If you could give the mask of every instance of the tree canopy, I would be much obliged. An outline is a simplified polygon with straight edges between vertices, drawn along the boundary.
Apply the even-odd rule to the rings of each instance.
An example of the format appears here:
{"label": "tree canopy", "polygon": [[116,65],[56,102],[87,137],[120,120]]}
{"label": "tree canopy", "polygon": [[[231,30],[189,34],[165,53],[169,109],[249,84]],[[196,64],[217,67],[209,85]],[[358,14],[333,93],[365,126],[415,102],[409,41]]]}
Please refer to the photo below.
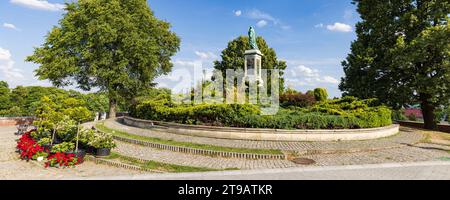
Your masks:
{"label": "tree canopy", "polygon": [[[57,103],[62,104],[68,104],[73,105],[75,101],[82,102],[83,106],[86,106],[89,111],[93,112],[106,112],[108,109],[108,97],[104,92],[100,92],[84,94],[73,90],[65,90],[53,87],[30,86],[26,87],[22,86],[18,86],[12,89],[2,86],[7,86],[7,83],[0,81],[0,116],[35,116],[37,108],[43,97],[47,96],[52,99],[58,100]],[[66,99],[72,99],[69,101],[65,102]]]}
{"label": "tree canopy", "polygon": [[80,0],[72,3],[66,3],[66,12],[59,22],[59,26],[54,27],[46,37],[45,43],[40,47],[35,49],[34,54],[28,57],[27,60],[40,65],[35,74],[42,80],[47,78],[57,87],[77,84],[80,89],[87,90],[94,88],[107,92],[110,103],[110,116],[114,117],[118,99],[122,97],[132,97],[141,89],[154,86],[153,80],[160,75],[169,73],[173,65],[170,61],[171,57],[179,50],[180,40],[170,29],[170,24],[156,18],[145,0]]}
{"label": "tree canopy", "polygon": [[446,0],[399,0],[383,2],[375,0],[354,0],[362,20],[356,26],[357,40],[352,43],[351,52],[343,63],[346,76],[342,80],[340,87],[344,94],[364,98],[377,98],[382,102],[398,109],[406,104],[415,103],[420,103],[424,116],[425,128],[432,129],[436,128],[435,113],[436,107],[449,102],[450,96],[450,30],[449,23],[450,3]]}
{"label": "tree canopy", "polygon": [[[214,61],[214,69],[222,71],[225,78],[225,73],[227,69],[233,69],[235,70],[244,68],[244,55],[245,51],[251,49],[248,36],[241,36],[229,42],[227,47],[222,52],[221,57],[222,61]],[[262,58],[262,69],[276,69],[280,70],[280,77],[283,77],[283,73],[287,66],[285,61],[278,60],[276,53],[274,49],[269,47],[266,41],[261,36],[257,36],[256,41],[259,49],[264,56]],[[280,83],[280,91],[283,91],[284,87],[284,79],[281,78]]]}

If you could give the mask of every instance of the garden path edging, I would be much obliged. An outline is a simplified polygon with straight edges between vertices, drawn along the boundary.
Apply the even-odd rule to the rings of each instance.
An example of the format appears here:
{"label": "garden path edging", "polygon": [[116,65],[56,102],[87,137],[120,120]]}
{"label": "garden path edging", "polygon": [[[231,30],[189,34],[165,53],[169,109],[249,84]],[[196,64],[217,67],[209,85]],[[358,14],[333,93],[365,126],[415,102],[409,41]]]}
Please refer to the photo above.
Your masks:
{"label": "garden path edging", "polygon": [[[199,155],[214,156],[227,158],[244,159],[257,159],[274,160],[272,159],[279,160],[283,160],[287,159],[287,156],[283,154],[262,154],[244,153],[234,152],[216,151],[212,150],[200,149],[186,147],[155,143],[150,142],[117,136],[113,136],[114,139],[120,141],[137,145],[158,149],[190,154]],[[98,129],[95,130],[99,131]]]}
{"label": "garden path edging", "polygon": [[198,126],[194,125],[187,125],[172,123],[138,119],[130,117],[122,117],[121,120],[123,124],[130,126],[141,128],[148,128],[158,130],[163,130],[170,133],[184,135],[213,138],[246,140],[259,141],[284,141],[288,142],[297,141],[313,142],[338,141],[343,141],[366,140],[377,139],[392,136],[398,133],[400,126],[396,124],[384,127],[368,129],[347,129],[325,130],[292,130],[270,129],[239,128],[225,127]]}

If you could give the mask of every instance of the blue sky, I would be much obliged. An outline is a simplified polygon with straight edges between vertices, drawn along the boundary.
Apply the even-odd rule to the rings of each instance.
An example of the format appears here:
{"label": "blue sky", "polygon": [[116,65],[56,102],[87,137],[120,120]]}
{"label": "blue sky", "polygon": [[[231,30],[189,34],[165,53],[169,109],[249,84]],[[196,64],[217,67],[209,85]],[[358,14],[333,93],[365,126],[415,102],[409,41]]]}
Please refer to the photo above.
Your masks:
{"label": "blue sky", "polygon": [[[241,35],[246,35],[249,26],[254,26],[258,35],[263,36],[270,46],[276,50],[279,59],[287,61],[288,65],[286,72],[287,84],[301,91],[305,91],[317,87],[324,87],[328,89],[331,96],[341,96],[337,86],[344,72],[340,63],[350,51],[350,44],[356,37],[354,31],[354,25],[360,18],[350,0],[242,0],[148,0],[149,5],[157,17],[172,23],[172,29],[182,38],[181,49],[173,58],[174,65],[174,72],[169,75],[158,79],[161,86],[173,86],[173,81],[187,69],[192,68],[193,62],[202,63],[204,68],[210,69],[214,60],[220,59],[220,53],[226,46],[229,41]],[[33,70],[39,66],[24,61],[25,57],[32,54],[33,48],[42,44],[45,36],[50,29],[57,24],[63,13],[62,9],[64,0],[1,0],[0,5],[0,80],[7,80],[12,87],[19,85],[51,85],[46,81],[39,81],[34,78]]]}

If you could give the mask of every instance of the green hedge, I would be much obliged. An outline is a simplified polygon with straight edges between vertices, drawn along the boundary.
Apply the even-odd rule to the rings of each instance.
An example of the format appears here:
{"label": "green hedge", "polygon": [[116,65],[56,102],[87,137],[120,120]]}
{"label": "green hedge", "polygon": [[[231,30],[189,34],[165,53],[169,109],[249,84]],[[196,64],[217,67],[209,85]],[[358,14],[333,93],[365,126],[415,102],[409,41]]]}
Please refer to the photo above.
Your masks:
{"label": "green hedge", "polygon": [[342,129],[371,128],[392,125],[391,112],[387,107],[382,106],[378,106],[374,100],[366,100],[362,101],[355,98],[346,98],[336,100],[332,100],[318,104],[310,108],[302,108],[280,109],[277,115],[267,116],[260,115],[260,108],[254,105],[244,104],[224,104],[176,105],[167,100],[150,101],[146,101],[135,106],[131,111],[131,116],[143,119],[189,124],[254,128],[298,129]]}

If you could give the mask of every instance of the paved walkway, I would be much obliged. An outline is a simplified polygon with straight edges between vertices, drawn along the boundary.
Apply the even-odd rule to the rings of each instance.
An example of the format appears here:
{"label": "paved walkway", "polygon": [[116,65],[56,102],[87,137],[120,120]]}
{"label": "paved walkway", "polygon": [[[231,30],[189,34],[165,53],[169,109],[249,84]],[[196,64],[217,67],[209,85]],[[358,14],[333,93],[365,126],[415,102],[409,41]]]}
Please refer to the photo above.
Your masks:
{"label": "paved walkway", "polygon": [[0,180],[11,179],[15,180],[46,179],[53,179],[84,178],[96,176],[108,176],[127,175],[140,174],[139,172],[135,171],[101,165],[97,165],[91,162],[86,162],[74,168],[63,169],[49,168],[43,167],[45,163],[29,162],[23,161],[19,159],[18,155],[15,151],[16,141],[14,141],[20,137],[13,134],[17,129],[14,127],[0,127]]}
{"label": "paved walkway", "polygon": [[130,180],[168,180],[172,179],[177,180],[261,180],[406,180],[450,180],[450,162],[438,161],[436,162],[408,163],[396,163],[386,164],[368,165],[328,167],[298,168],[262,170],[236,171],[213,172],[197,173],[167,174],[138,175],[132,176],[95,177],[91,179],[108,179],[119,180],[123,179]]}
{"label": "paved walkway", "polygon": [[[212,168],[217,169],[235,168],[244,169],[263,169],[286,168],[298,167],[302,165],[297,165],[287,160],[259,160],[237,159],[213,157],[187,154],[150,148],[142,146],[118,142],[118,146],[113,150],[123,155],[150,160],[181,165]],[[309,158],[315,160],[317,164],[303,167],[322,166],[357,165],[366,164],[401,162],[412,162],[436,160],[443,158],[450,157],[450,154],[442,150],[425,147],[401,147],[403,148],[387,149],[378,151],[337,154],[329,154],[302,156],[304,158]]]}
{"label": "paved walkway", "polygon": [[250,141],[240,140],[220,139],[199,137],[175,134],[133,127],[122,124],[115,120],[107,120],[104,125],[113,129],[122,131],[137,135],[158,138],[166,140],[171,140],[185,142],[189,142],[201,144],[207,144],[219,146],[239,148],[262,149],[274,149],[295,151],[316,150],[338,150],[361,149],[375,149],[401,146],[407,144],[414,144],[418,142],[423,138],[422,134],[417,133],[412,129],[402,128],[400,133],[394,136],[375,140],[355,141],[327,142],[287,142],[265,141]]}
{"label": "paved walkway", "polygon": [[[244,169],[263,169],[286,168],[299,167],[300,165],[295,164],[287,160],[255,160],[222,158],[188,154],[156,149],[122,142],[118,142],[118,147],[113,150],[124,155],[150,160],[181,165],[212,168],[217,169],[235,168]],[[424,145],[420,146],[409,146],[402,144],[400,148],[384,149],[376,151],[365,152],[334,154],[321,154],[302,156],[317,161],[313,166],[327,166],[354,165],[397,162],[411,162],[435,160],[442,157],[450,156],[445,150]],[[247,142],[250,144],[263,144],[270,145],[283,144],[283,142],[275,142],[253,141],[230,140],[194,137],[168,133],[156,132],[150,130],[131,127],[123,125],[115,121],[109,120],[105,123],[107,127],[138,135],[151,136],[167,139],[179,139],[183,141],[193,142],[204,141],[202,142],[213,141],[224,145],[231,146],[235,143],[243,144],[233,147],[243,147]],[[292,144],[297,145],[309,145],[318,148],[366,148],[384,144],[400,144],[400,140],[405,140],[413,138],[417,139],[421,137],[411,129],[407,129],[397,136],[378,140],[366,141],[353,141],[356,145],[349,142],[320,142],[316,143],[308,142],[286,143],[287,147]],[[303,166],[307,168],[312,166]]]}
{"label": "paved walkway", "polygon": [[195,155],[162,150],[121,142],[116,141],[118,147],[113,150],[120,154],[132,157],[139,158],[147,160],[152,160],[161,162],[187,166],[204,167],[216,169],[238,168],[241,169],[260,169],[281,168],[296,167],[299,166],[287,160],[259,160],[237,159],[204,156],[200,155]]}

